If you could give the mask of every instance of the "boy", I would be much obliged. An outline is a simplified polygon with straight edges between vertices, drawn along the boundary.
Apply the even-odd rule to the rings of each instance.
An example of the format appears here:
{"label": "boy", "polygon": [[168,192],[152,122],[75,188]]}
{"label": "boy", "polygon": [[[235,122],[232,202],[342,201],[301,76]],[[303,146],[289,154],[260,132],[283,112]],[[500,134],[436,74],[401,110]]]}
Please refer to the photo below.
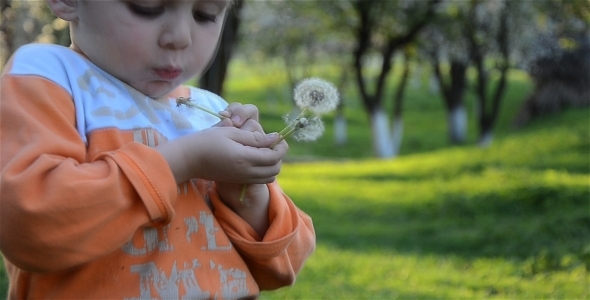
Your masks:
{"label": "boy", "polygon": [[[1,151],[0,228],[0,246],[10,280],[9,299],[149,299],[256,298],[260,290],[277,288],[294,283],[296,274],[315,247],[315,236],[311,219],[297,208],[274,181],[288,147],[284,141],[269,150],[277,134],[265,135],[258,121],[258,110],[252,105],[228,104],[219,97],[198,89],[181,86],[183,82],[205,70],[217,47],[229,0],[126,0],[104,1],[78,0],[48,0],[49,7],[59,17],[70,22],[72,46],[68,48],[52,45],[29,45],[19,49],[8,63],[1,77],[0,126]],[[222,122],[204,113],[176,106],[175,97],[187,97],[228,117]],[[249,185],[244,202],[237,200],[243,184]]]}

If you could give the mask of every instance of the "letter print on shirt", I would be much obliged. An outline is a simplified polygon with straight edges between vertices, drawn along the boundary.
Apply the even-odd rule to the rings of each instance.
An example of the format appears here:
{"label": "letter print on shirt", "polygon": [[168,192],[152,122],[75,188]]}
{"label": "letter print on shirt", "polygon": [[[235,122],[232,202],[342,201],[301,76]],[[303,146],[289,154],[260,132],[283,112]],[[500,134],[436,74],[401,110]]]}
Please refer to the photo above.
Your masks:
{"label": "letter print on shirt", "polygon": [[[219,290],[209,292],[202,289],[195,274],[200,273],[198,269],[203,268],[198,259],[194,258],[183,263],[175,260],[172,265],[161,265],[151,261],[130,266],[130,273],[139,276],[139,297],[135,296],[125,299],[197,299],[210,298],[214,292],[213,298],[234,299],[246,296],[250,293],[247,284],[247,271],[234,267],[226,268],[209,258],[209,267],[211,276],[218,277]],[[176,243],[196,243],[199,239],[198,231],[201,231],[202,243],[205,238],[207,246],[201,247],[201,251],[207,252],[214,251],[229,251],[232,247],[230,242],[227,246],[218,245],[216,234],[221,230],[215,226],[213,215],[206,211],[199,211],[199,218],[191,216],[183,218],[186,228],[186,239],[176,240]],[[159,228],[148,228],[143,230],[143,245],[139,248],[130,241],[121,249],[126,253],[137,257],[147,255],[153,251],[167,252],[180,251],[183,247],[177,249],[169,242],[167,232],[174,226],[169,225]]]}
{"label": "letter print on shirt", "polygon": [[[224,269],[222,265],[217,265],[217,269],[219,272],[220,279],[222,292],[222,297],[225,299],[234,299],[239,296],[248,294],[246,279],[246,273],[238,269],[234,268]],[[215,263],[211,260],[210,265],[211,269],[214,269],[216,267]]]}
{"label": "letter print on shirt", "polygon": [[[209,298],[210,293],[202,290],[198,284],[195,276],[194,269],[200,267],[196,259],[191,266],[182,270],[178,270],[175,261],[168,276],[162,269],[158,269],[155,263],[151,262],[145,264],[131,265],[131,273],[139,273],[140,279],[140,297],[126,298],[130,300],[141,299],[200,299]],[[181,297],[179,297],[179,286],[181,282],[186,293]],[[152,290],[156,291],[157,295],[152,295]]]}
{"label": "letter print on shirt", "polygon": [[186,238],[189,243],[191,242],[191,238],[190,235],[197,232],[199,228],[198,223],[195,217],[186,217],[185,219],[184,217],[185,224],[186,224],[188,228],[186,234]]}
{"label": "letter print on shirt", "polygon": [[203,250],[223,251],[227,251],[231,249],[231,244],[225,246],[217,245],[215,233],[221,229],[215,227],[213,215],[205,211],[201,211],[200,214],[199,220],[202,225],[204,225],[207,238],[207,247],[202,247]]}
{"label": "letter print on shirt", "polygon": [[171,225],[167,225],[161,228],[147,228],[143,230],[143,236],[144,242],[143,246],[139,247],[135,247],[132,240],[126,243],[121,249],[126,253],[135,256],[145,255],[150,252],[157,250],[163,252],[168,252],[174,250],[173,246],[169,242],[167,232]]}

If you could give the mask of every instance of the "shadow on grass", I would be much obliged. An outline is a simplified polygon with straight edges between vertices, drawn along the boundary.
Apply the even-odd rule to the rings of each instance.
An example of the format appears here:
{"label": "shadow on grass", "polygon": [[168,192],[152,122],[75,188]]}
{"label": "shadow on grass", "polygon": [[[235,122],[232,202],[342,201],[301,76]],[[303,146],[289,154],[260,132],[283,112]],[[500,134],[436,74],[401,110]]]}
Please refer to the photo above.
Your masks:
{"label": "shadow on grass", "polygon": [[340,248],[361,251],[389,251],[461,256],[467,259],[480,257],[503,258],[519,261],[531,260],[536,272],[568,268],[562,261],[562,257],[574,257],[570,264],[583,264],[590,271],[590,194],[588,189],[562,189],[542,186],[527,188],[518,188],[501,194],[493,193],[468,196],[453,194],[441,195],[441,201],[410,205],[361,203],[357,206],[334,210],[329,210],[320,204],[316,205],[307,202],[301,207],[312,216],[316,225],[318,242]]}

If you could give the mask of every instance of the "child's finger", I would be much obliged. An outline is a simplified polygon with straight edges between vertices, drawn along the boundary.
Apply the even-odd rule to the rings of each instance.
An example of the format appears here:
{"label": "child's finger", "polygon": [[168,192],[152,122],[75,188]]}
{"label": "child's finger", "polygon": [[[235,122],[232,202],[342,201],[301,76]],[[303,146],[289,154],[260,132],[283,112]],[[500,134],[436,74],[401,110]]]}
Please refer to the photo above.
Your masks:
{"label": "child's finger", "polygon": [[233,127],[234,125],[232,121],[228,118],[223,118],[225,119],[221,119],[217,124],[213,125],[213,127]]}
{"label": "child's finger", "polygon": [[240,129],[252,132],[257,132],[264,133],[264,131],[261,125],[257,122],[251,119],[247,119],[249,120],[246,120],[240,128]]}
{"label": "child's finger", "polygon": [[231,117],[231,112],[226,110],[222,111],[220,111],[219,114],[220,115],[224,117],[229,118]]}
{"label": "child's finger", "polygon": [[231,135],[228,135],[229,138],[238,143],[245,146],[249,146],[255,148],[267,148],[278,138],[278,134],[276,133],[269,134],[265,134],[259,131],[247,132],[249,131],[241,130],[240,131],[232,132]]}
{"label": "child's finger", "polygon": [[257,106],[251,104],[247,104],[241,105],[243,104],[235,102],[229,104],[225,111],[229,113],[229,117],[232,121],[234,126],[240,128],[247,120],[252,119],[258,122],[259,118]]}

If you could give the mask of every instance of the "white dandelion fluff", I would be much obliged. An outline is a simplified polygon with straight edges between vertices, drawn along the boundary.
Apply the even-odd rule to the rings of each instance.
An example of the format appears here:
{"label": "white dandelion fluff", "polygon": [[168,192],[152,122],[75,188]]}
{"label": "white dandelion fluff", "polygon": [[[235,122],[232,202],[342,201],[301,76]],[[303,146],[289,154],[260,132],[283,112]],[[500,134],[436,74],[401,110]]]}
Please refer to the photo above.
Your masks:
{"label": "white dandelion fluff", "polygon": [[303,118],[299,119],[298,125],[298,129],[295,130],[292,136],[295,140],[300,141],[314,141],[318,139],[323,134],[324,130],[324,125],[322,121],[319,117],[315,116],[310,118]]}
{"label": "white dandelion fluff", "polygon": [[337,89],[330,83],[324,80],[317,78],[309,78],[301,81],[294,89],[294,101],[299,108],[303,110],[309,110],[316,114],[324,114],[333,110],[337,107],[339,100],[339,95]]}

